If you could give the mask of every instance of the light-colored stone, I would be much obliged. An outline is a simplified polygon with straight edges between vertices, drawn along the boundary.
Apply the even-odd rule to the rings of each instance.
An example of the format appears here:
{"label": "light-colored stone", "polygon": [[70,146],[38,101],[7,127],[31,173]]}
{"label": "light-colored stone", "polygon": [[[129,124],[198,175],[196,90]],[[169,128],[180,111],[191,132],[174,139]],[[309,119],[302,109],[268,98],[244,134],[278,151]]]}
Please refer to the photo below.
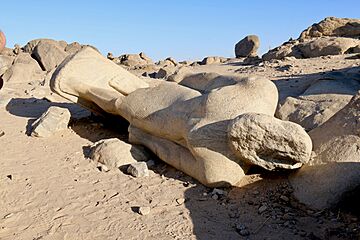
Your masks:
{"label": "light-colored stone", "polygon": [[70,119],[71,114],[70,113],[68,109],[64,108],[56,107],[52,106],[38,119],[32,124],[32,129],[31,136],[38,137],[48,137],[57,132],[62,131],[67,129]]}
{"label": "light-colored stone", "polygon": [[180,205],[184,204],[185,202],[185,198],[177,198],[176,201],[177,204]]}
{"label": "light-colored stone", "polygon": [[138,147],[124,142],[116,138],[101,140],[95,143],[91,148],[90,158],[95,161],[105,165],[110,168],[116,168],[133,163],[134,163],[138,160],[143,161],[147,160],[148,158],[142,149]]}
{"label": "light-colored stone", "polygon": [[295,174],[289,179],[294,189],[294,196],[304,203],[313,208],[321,209],[333,206],[340,201],[343,194],[354,189],[360,185],[360,156],[359,152],[360,146],[359,128],[360,110],[360,92],[342,109],[321,126],[309,132],[313,142],[314,155],[310,162],[304,166]]}
{"label": "light-colored stone", "polygon": [[252,56],[256,56],[257,55],[257,51],[260,45],[260,41],[257,35],[250,35],[248,36],[247,36],[236,44],[235,47],[235,54],[236,58]]}
{"label": "light-colored stone", "polygon": [[142,206],[138,208],[138,213],[141,215],[146,215],[150,214],[151,208],[148,206]]}
{"label": "light-colored stone", "polygon": [[231,147],[238,157],[244,161],[270,170],[277,168],[298,168],[303,164],[309,161],[312,148],[312,143],[310,138],[302,127],[294,123],[280,120],[268,115],[251,113],[246,113],[233,120],[228,129],[228,133]]}
{"label": "light-colored stone", "polygon": [[130,163],[127,169],[127,173],[132,175],[134,177],[144,177],[149,176],[149,173],[148,168],[146,162],[133,162],[135,163]]}

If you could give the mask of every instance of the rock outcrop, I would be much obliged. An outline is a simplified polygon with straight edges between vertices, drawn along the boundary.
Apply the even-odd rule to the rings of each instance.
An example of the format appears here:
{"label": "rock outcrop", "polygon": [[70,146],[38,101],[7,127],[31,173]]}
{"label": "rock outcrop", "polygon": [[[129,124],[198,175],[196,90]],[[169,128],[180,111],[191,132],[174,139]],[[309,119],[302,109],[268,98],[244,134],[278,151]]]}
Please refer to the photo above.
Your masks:
{"label": "rock outcrop", "polygon": [[302,32],[299,38],[302,39],[317,38],[315,37],[330,36],[342,37],[359,38],[360,36],[360,19],[340,18],[332,17],[328,17],[318,23],[314,24]]}
{"label": "rock outcrop", "polygon": [[343,194],[354,189],[360,185],[360,156],[359,152],[360,144],[360,139],[359,135],[360,127],[359,121],[360,117],[360,92],[342,109],[321,126],[313,130],[309,133],[314,145],[314,156],[309,162],[290,178],[294,191],[294,195],[302,202],[314,208],[321,209],[333,206],[341,200]]}
{"label": "rock outcrop", "polygon": [[360,20],[356,19],[338,18],[330,17],[332,18],[327,18],[303,31],[297,40],[291,40],[272,50],[262,56],[263,60],[282,59],[286,57],[307,58],[317,57],[329,55],[336,55],[350,53],[356,53],[360,47]]}
{"label": "rock outcrop", "polygon": [[296,97],[287,97],[279,106],[275,115],[280,119],[294,122],[299,124],[308,131],[320,126],[336,113],[343,108],[360,89],[360,68],[356,72],[356,68],[343,71],[337,71],[329,72],[323,75],[306,89],[302,94]]}

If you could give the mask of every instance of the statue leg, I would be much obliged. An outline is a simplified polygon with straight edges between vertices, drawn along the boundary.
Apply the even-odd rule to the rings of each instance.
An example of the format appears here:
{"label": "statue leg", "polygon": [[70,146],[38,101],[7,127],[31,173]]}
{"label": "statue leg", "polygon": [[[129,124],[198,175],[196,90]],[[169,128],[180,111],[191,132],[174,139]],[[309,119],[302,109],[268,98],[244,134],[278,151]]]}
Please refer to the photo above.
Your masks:
{"label": "statue leg", "polygon": [[210,187],[223,187],[233,185],[240,181],[245,174],[238,164],[230,160],[226,159],[218,153],[213,154],[210,150],[207,154],[200,156],[195,155],[186,148],[169,140],[151,135],[137,128],[130,125],[129,130],[129,142],[136,144],[141,144],[145,146],[155,153],[160,159],[179,170],[187,174],[201,182],[203,184]]}

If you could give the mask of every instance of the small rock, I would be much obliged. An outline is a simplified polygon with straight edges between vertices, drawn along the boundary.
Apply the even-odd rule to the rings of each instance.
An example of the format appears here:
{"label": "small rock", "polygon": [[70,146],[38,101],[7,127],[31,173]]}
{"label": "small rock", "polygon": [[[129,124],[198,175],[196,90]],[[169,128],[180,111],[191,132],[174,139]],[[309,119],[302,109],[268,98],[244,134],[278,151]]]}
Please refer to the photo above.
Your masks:
{"label": "small rock", "polygon": [[17,44],[15,44],[14,47],[13,52],[17,55],[20,53],[21,49],[21,47]]}
{"label": "small rock", "polygon": [[213,194],[211,197],[212,199],[217,200],[218,200],[219,196],[217,194]]}
{"label": "small rock", "polygon": [[283,215],[283,219],[286,220],[291,220],[295,218],[291,215],[292,214],[286,213]]}
{"label": "small rock", "polygon": [[32,131],[31,136],[38,137],[48,137],[50,136],[54,133],[62,130],[66,130],[67,129],[71,114],[70,113],[68,109],[59,107],[51,106],[41,117],[32,124]]}
{"label": "small rock", "polygon": [[239,223],[237,224],[236,225],[236,229],[237,231],[241,231],[246,229],[246,226],[244,224],[240,223]]}
{"label": "small rock", "polygon": [[185,199],[183,198],[180,198],[176,199],[176,201],[178,205],[182,205],[185,201]]}
{"label": "small rock", "polygon": [[152,167],[155,166],[155,161],[153,160],[148,160],[146,163],[148,167]]}
{"label": "small rock", "polygon": [[267,210],[267,206],[266,205],[262,205],[258,210],[259,214],[261,214]]}
{"label": "small rock", "polygon": [[5,134],[6,133],[2,130],[0,130],[0,137],[4,136]]}
{"label": "small rock", "polygon": [[280,199],[286,202],[290,201],[289,200],[289,198],[283,195],[279,197],[281,198]]}
{"label": "small rock", "polygon": [[233,211],[228,214],[230,218],[234,218],[238,217],[236,213],[236,212]]}
{"label": "small rock", "polygon": [[15,214],[11,213],[6,214],[3,218],[4,219],[6,219],[11,217]]}
{"label": "small rock", "polygon": [[147,160],[147,157],[144,149],[139,146],[132,145],[124,142],[116,138],[111,138],[109,139],[104,139],[99,141],[95,143],[91,146],[89,156],[93,161],[98,162],[105,165],[109,168],[116,168],[125,166],[132,163],[136,163],[136,160],[140,161]]}
{"label": "small rock", "polygon": [[246,230],[242,230],[238,233],[242,236],[246,236],[250,235],[250,232],[249,231],[245,229]]}
{"label": "small rock", "polygon": [[105,165],[99,165],[99,167],[98,167],[101,172],[108,172],[110,169]]}
{"label": "small rock", "polygon": [[144,177],[149,176],[149,173],[147,165],[145,162],[135,162],[137,163],[132,163],[128,166],[127,170],[127,174],[128,173],[135,177]]}
{"label": "small rock", "polygon": [[163,67],[165,68],[160,68],[158,72],[156,73],[155,78],[160,79],[164,79],[170,76],[175,71],[174,68],[170,67]]}
{"label": "small rock", "polygon": [[110,51],[107,55],[107,58],[110,60],[114,60],[114,58],[115,58],[111,52]]}
{"label": "small rock", "polygon": [[223,190],[215,188],[214,188],[212,192],[212,194],[223,195],[227,195],[227,192]]}
{"label": "small rock", "polygon": [[138,213],[141,215],[148,215],[150,212],[151,208],[147,206],[143,206],[138,208]]}

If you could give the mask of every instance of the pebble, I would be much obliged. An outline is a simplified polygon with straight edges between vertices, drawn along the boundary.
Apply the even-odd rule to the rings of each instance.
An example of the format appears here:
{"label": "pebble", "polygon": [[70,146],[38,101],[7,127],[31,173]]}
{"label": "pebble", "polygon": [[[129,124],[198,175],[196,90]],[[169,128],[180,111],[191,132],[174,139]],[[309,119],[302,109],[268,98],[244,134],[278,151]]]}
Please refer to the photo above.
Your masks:
{"label": "pebble", "polygon": [[227,192],[223,190],[215,188],[214,188],[212,192],[212,194],[223,195],[227,195]]}
{"label": "pebble", "polygon": [[98,167],[101,172],[108,172],[109,170],[109,168],[105,165],[99,165]]}
{"label": "pebble", "polygon": [[267,210],[267,206],[266,205],[262,205],[258,210],[259,214],[261,214]]}
{"label": "pebble", "polygon": [[217,200],[218,200],[219,196],[217,194],[213,194],[211,197],[212,199]]}
{"label": "pebble", "polygon": [[283,195],[282,196],[281,194],[280,199],[286,202],[290,201],[289,200],[289,198]]}
{"label": "pebble", "polygon": [[135,162],[137,163],[132,163],[128,166],[127,171],[128,174],[130,174],[135,177],[144,177],[149,176],[149,173],[147,165],[145,162]]}
{"label": "pebble", "polygon": [[182,205],[185,201],[185,199],[183,198],[177,198],[176,201],[178,205]]}
{"label": "pebble", "polygon": [[152,167],[155,166],[155,161],[153,160],[148,160],[146,163],[148,167]]}
{"label": "pebble", "polygon": [[140,215],[148,215],[149,214],[151,209],[149,208],[151,207],[145,206],[141,207],[139,207],[138,212]]}
{"label": "pebble", "polygon": [[292,220],[294,217],[291,215],[287,213],[286,212],[283,216],[283,219],[286,220]]}
{"label": "pebble", "polygon": [[241,231],[241,230],[245,230],[246,228],[247,227],[243,224],[242,223],[238,223],[237,225],[236,223],[236,230]]}
{"label": "pebble", "polygon": [[250,235],[250,232],[249,231],[245,229],[246,230],[242,230],[238,233],[242,236],[246,236]]}

